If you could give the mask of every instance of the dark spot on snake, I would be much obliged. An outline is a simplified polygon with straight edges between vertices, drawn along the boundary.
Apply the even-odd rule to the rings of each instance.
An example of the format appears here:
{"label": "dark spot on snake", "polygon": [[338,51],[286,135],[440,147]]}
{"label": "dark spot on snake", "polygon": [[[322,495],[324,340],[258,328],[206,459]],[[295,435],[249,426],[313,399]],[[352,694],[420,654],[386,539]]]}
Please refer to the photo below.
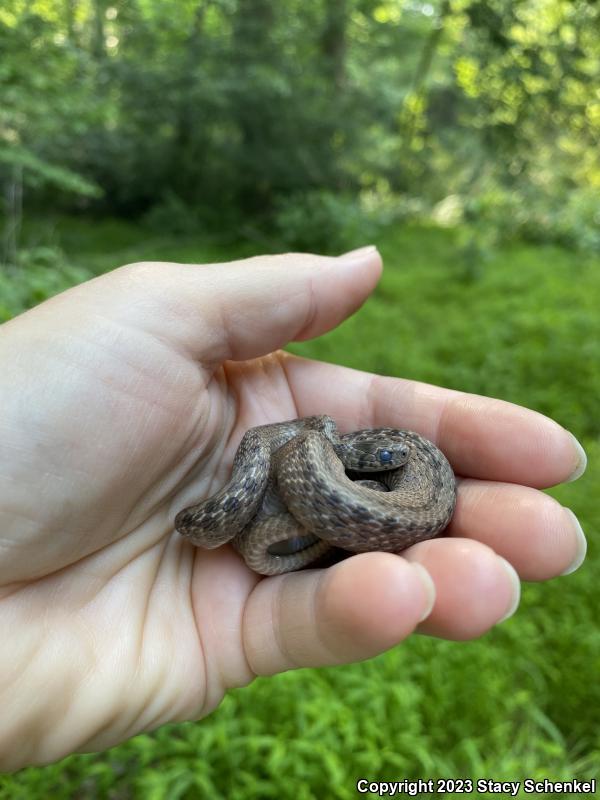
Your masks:
{"label": "dark spot on snake", "polygon": [[[209,516],[202,520],[201,528],[205,531],[213,531],[219,529],[219,524],[220,518],[216,515],[212,516]],[[193,528],[190,532],[193,533]]]}
{"label": "dark spot on snake", "polygon": [[273,543],[267,547],[267,551],[270,555],[279,556],[293,555],[307,549],[319,541],[318,537],[311,534],[293,537],[289,539]]}
{"label": "dark spot on snake", "polygon": [[366,507],[362,506],[357,506],[354,508],[354,512],[353,516],[363,522],[368,522],[372,520],[372,514]]}
{"label": "dark spot on snake", "polygon": [[231,496],[224,502],[222,507],[224,511],[228,512],[232,511],[236,511],[239,507],[240,503],[237,497]]}

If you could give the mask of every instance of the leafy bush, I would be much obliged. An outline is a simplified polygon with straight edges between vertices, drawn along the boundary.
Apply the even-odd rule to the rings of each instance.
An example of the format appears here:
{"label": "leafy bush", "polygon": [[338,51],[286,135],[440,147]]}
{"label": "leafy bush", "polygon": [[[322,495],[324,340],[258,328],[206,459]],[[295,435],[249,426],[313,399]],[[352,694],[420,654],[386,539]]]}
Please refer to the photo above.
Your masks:
{"label": "leafy bush", "polygon": [[82,282],[92,277],[92,273],[88,270],[71,265],[60,248],[53,246],[38,246],[19,250],[17,265],[0,268],[0,322],[4,322],[19,313],[53,296],[68,287]]}
{"label": "leafy bush", "polygon": [[570,191],[551,191],[546,194],[530,188],[508,189],[498,186],[494,186],[465,201],[463,219],[471,223],[494,231],[500,241],[526,240],[537,243],[552,243],[589,252],[600,252],[600,191],[587,188],[575,188]]}
{"label": "leafy bush", "polygon": [[315,190],[279,199],[274,217],[275,235],[286,248],[334,254],[371,242],[378,238],[386,227],[416,217],[423,207],[423,203],[417,199],[383,192],[369,191],[353,195]]}
{"label": "leafy bush", "polygon": [[144,215],[142,222],[145,226],[155,231],[160,231],[166,234],[188,234],[198,232],[198,215],[173,192],[167,191],[161,201],[156,204]]}
{"label": "leafy bush", "polygon": [[333,254],[350,248],[359,231],[366,227],[366,220],[356,200],[326,191],[315,190],[281,198],[277,204],[273,223],[276,235],[289,249],[322,252]]}

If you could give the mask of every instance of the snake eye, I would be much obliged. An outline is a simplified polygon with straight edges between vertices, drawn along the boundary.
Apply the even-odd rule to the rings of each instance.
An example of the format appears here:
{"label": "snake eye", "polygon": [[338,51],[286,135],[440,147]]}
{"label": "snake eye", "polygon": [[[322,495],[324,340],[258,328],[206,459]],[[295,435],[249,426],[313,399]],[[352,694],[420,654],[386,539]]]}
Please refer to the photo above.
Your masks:
{"label": "snake eye", "polygon": [[378,455],[380,463],[387,464],[391,462],[393,457],[392,452],[386,449],[383,449],[379,451]]}

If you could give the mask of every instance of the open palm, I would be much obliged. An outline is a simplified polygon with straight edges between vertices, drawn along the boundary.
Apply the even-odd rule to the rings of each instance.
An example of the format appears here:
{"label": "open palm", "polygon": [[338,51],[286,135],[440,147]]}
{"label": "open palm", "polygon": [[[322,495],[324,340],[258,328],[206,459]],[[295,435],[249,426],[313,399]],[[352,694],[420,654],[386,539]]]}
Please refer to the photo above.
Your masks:
{"label": "open palm", "polygon": [[[0,328],[1,406],[0,509],[0,636],[1,764],[6,768],[55,760],[72,751],[100,749],[169,721],[201,717],[216,706],[227,689],[291,667],[339,663],[366,658],[392,646],[415,629],[456,639],[478,636],[517,607],[519,576],[541,580],[574,568],[583,558],[586,543],[573,515],[539,490],[582,472],[585,458],[570,434],[550,419],[507,403],[296,358],[277,350],[289,341],[313,337],[333,327],[359,307],[379,279],[381,260],[373,248],[337,259],[303,255],[257,258],[225,265],[200,266],[154,263],[130,265],[58,296]],[[197,550],[172,530],[176,511],[215,492],[224,482],[243,431],[258,424],[322,413],[333,415],[342,430],[385,425],[414,429],[439,444],[461,477],[457,509],[447,537],[415,545],[401,557],[379,553],[358,555],[332,568],[259,579],[228,546],[212,552]]]}

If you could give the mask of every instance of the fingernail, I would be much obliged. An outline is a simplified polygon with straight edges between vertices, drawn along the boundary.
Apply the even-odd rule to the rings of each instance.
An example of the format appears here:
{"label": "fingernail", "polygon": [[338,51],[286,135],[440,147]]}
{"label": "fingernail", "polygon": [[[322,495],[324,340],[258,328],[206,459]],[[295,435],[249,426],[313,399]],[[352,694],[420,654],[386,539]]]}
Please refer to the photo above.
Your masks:
{"label": "fingernail", "polygon": [[511,617],[516,611],[519,605],[521,590],[521,585],[519,577],[513,566],[505,559],[499,556],[498,557],[510,579],[512,586],[512,597],[510,605],[506,613],[499,621],[499,624]]}
{"label": "fingernail", "polygon": [[577,457],[577,464],[574,470],[568,478],[566,482],[572,482],[576,480],[585,472],[587,465],[587,456],[582,446],[575,436],[569,431],[567,431],[572,438]]}
{"label": "fingernail", "polygon": [[561,573],[561,575],[567,575],[572,573],[578,569],[584,561],[587,551],[587,541],[582,528],[576,516],[570,508],[563,507],[569,518],[575,530],[577,541],[577,547],[576,554],[573,560],[566,570]]}
{"label": "fingernail", "polygon": [[411,562],[411,565],[418,575],[426,594],[427,602],[425,610],[419,620],[420,622],[426,619],[430,614],[434,607],[436,596],[436,591],[434,582],[427,570],[420,564],[415,562]]}
{"label": "fingernail", "polygon": [[344,261],[353,261],[361,258],[372,253],[377,252],[377,247],[374,245],[368,245],[363,247],[355,249],[340,255],[337,259]]}

